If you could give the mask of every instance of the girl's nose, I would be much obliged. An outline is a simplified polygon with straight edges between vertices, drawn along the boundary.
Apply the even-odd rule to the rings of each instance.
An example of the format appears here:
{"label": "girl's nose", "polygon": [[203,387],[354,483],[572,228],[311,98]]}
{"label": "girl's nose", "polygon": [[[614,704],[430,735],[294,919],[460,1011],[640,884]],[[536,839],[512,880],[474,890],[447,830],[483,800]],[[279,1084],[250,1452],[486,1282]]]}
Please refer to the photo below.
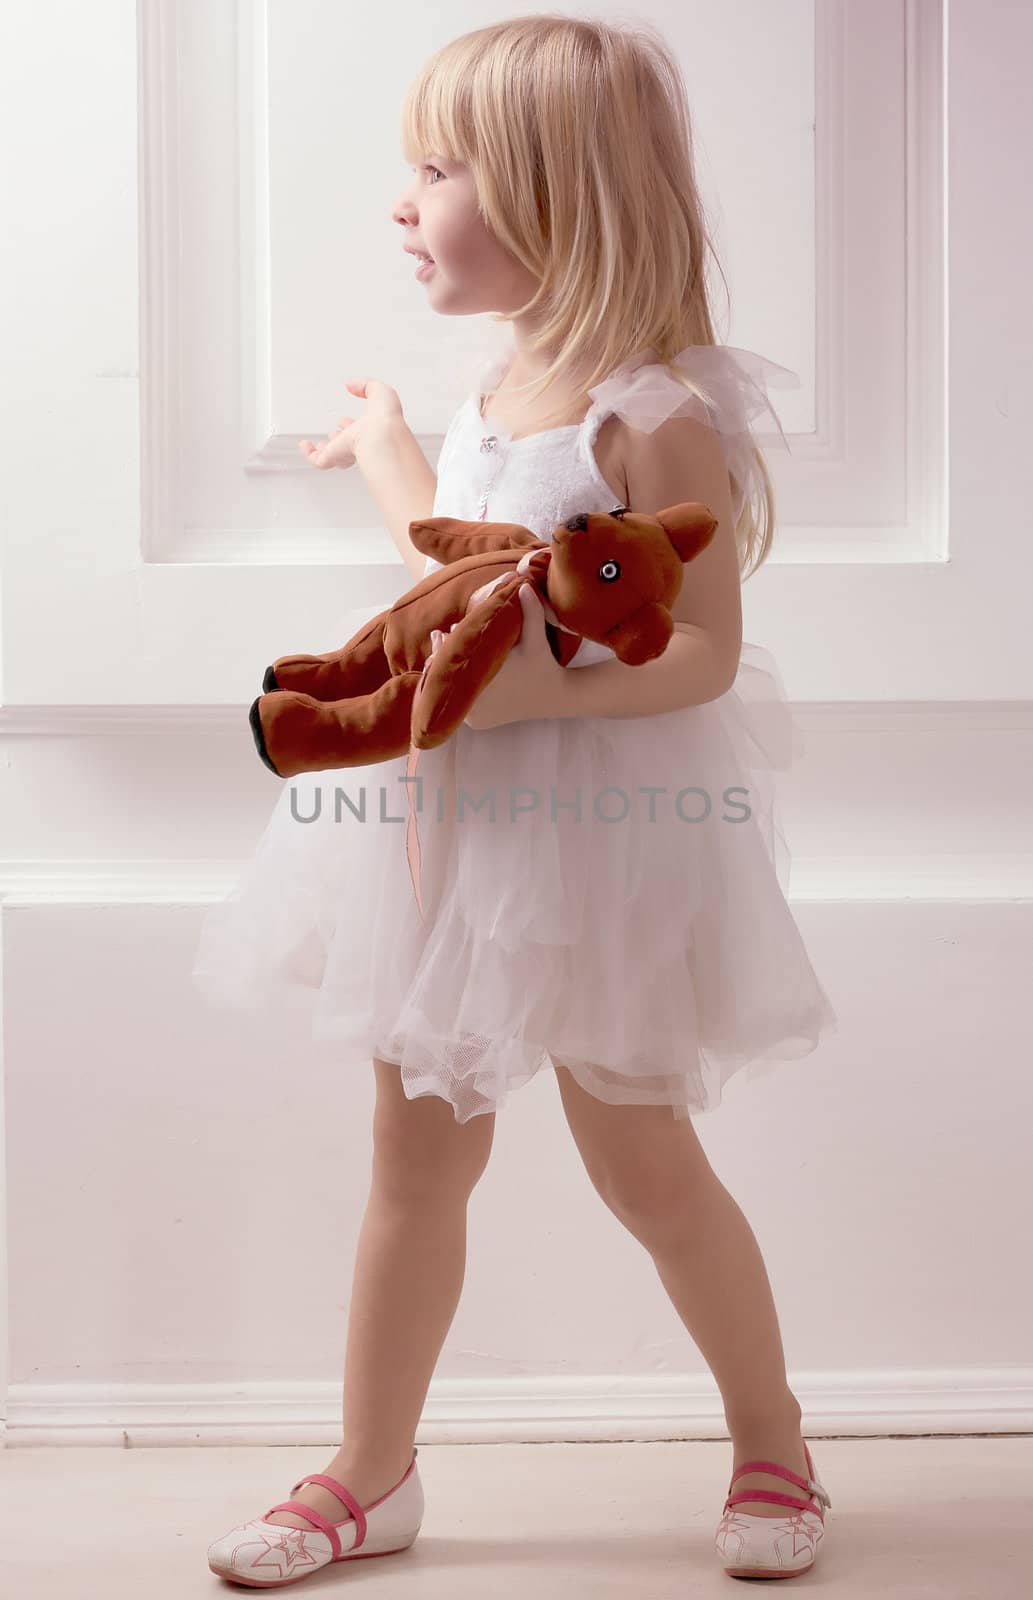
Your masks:
{"label": "girl's nose", "polygon": [[392,210],[392,220],[405,224],[412,224],[415,219],[415,208],[407,198],[403,198]]}

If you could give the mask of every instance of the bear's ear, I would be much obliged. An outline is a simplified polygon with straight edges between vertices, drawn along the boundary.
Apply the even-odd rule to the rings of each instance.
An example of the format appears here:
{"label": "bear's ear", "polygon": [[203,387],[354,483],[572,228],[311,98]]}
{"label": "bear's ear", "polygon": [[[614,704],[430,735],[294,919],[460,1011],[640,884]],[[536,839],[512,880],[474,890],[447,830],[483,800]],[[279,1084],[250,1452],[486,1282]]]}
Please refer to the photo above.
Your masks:
{"label": "bear's ear", "polygon": [[521,549],[537,547],[543,542],[524,526],[513,523],[469,521],[441,516],[414,520],[409,523],[409,535],[415,549],[445,565],[473,555],[516,548]]}
{"label": "bear's ear", "polygon": [[655,513],[655,520],[663,527],[682,562],[690,562],[704,550],[710,542],[719,524],[706,505],[700,502],[683,502]]}

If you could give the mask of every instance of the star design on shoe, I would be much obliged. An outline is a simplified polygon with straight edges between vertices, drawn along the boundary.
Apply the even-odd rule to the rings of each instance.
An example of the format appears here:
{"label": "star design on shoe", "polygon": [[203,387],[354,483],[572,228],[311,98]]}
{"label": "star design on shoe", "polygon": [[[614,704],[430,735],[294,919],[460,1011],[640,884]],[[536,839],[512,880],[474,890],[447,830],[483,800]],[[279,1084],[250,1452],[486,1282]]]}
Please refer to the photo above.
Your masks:
{"label": "star design on shoe", "polygon": [[[781,1517],[768,1518],[752,1516],[732,1509],[723,1515],[715,1536],[719,1551],[727,1560],[740,1561],[751,1549],[762,1543],[765,1559],[773,1558],[786,1565],[795,1562],[801,1554],[813,1556],[823,1533],[822,1523],[815,1513],[803,1510]],[[791,1548],[783,1549],[786,1540],[791,1541]]]}
{"label": "star design on shoe", "polygon": [[266,1545],[266,1549],[259,1552],[249,1564],[249,1569],[274,1569],[278,1576],[289,1575],[302,1566],[317,1566],[322,1564],[306,1545],[307,1531],[293,1527],[259,1523],[254,1526],[254,1530]]}

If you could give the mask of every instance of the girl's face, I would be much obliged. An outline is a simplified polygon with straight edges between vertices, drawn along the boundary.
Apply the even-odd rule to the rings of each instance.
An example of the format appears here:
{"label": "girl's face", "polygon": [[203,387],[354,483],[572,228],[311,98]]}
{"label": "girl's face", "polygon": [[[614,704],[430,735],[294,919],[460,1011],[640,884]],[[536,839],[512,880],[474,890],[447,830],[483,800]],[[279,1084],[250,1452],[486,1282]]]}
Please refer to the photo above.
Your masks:
{"label": "girl's face", "polygon": [[[403,226],[403,246],[427,253],[434,263],[422,269],[416,283],[429,297],[434,310],[444,315],[465,315],[493,311],[512,311],[529,299],[537,286],[533,276],[512,257],[488,230],[478,209],[476,187],[470,167],[436,156],[428,156],[413,169],[413,178],[391,216]],[[414,273],[420,262],[412,256]]]}

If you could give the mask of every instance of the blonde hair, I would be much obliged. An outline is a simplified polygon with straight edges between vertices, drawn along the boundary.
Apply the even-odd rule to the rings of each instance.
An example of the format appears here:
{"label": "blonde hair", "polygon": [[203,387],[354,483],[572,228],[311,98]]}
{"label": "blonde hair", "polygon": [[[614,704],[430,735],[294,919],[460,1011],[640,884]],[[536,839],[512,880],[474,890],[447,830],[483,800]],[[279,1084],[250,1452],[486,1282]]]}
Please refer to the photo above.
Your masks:
{"label": "blonde hair", "polygon": [[[689,344],[716,344],[704,273],[708,252],[728,289],[711,241],[694,167],[692,130],[685,86],[677,63],[662,36],[647,26],[627,27],[552,12],[514,17],[467,32],[436,51],[411,84],[402,109],[402,146],[410,163],[433,151],[471,168],[482,216],[489,231],[538,281],[537,291],[517,312],[492,314],[495,323],[526,316],[535,330],[529,346],[550,362],[541,377],[526,386],[538,397],[553,387],[583,393],[648,346],[664,364]],[[749,576],[768,556],[774,525],[774,492],[762,453],[751,437],[756,505],[746,497],[735,530],[741,576]],[[670,373],[706,402],[707,394],[675,366]]]}

